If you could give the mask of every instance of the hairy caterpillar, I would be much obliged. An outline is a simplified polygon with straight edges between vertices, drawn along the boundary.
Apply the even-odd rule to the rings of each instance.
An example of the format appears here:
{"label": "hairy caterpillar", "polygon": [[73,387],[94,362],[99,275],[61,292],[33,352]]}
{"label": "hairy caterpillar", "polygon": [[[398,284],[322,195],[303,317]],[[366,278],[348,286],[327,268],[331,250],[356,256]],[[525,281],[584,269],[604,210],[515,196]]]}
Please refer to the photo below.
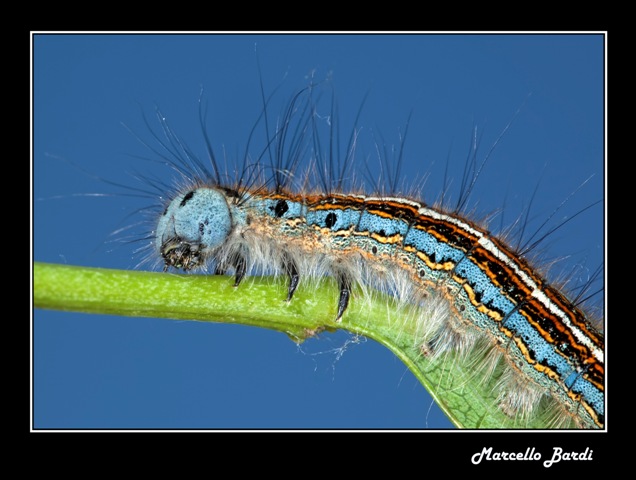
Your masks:
{"label": "hairy caterpillar", "polygon": [[[410,142],[417,141],[417,140],[416,136],[412,134],[413,130],[413,127],[411,127],[411,132],[407,143],[409,147],[409,151],[412,147],[413,143]],[[170,112],[170,117],[174,119],[175,117],[174,109],[170,108],[171,109],[165,108],[165,110]],[[568,187],[568,190],[564,190],[567,192],[572,191],[575,187],[576,189],[576,183],[580,183],[581,181],[580,176],[579,178],[576,182],[573,187]],[[504,192],[500,192],[499,199],[501,199],[497,201],[501,202],[502,195],[503,196],[505,196],[505,190]],[[448,141],[444,142],[441,142],[445,145],[441,148],[447,148],[448,146]],[[506,120],[508,120],[511,110],[510,108],[509,108],[506,113],[508,117]],[[186,119],[187,115],[181,115],[177,113],[180,119],[182,117]],[[178,129],[180,131],[178,132],[183,132],[183,129],[180,125]],[[327,115],[329,112],[328,108],[324,110],[324,111]],[[458,147],[453,151],[455,156],[456,154],[455,152],[460,148]],[[518,104],[519,97],[518,97],[514,99]],[[444,157],[443,156],[448,152],[442,152],[442,158]],[[460,144],[460,143],[458,139],[456,139],[456,144]],[[568,194],[566,192],[565,194],[561,196],[561,198],[566,195]],[[194,125],[195,128],[198,128],[198,125]],[[163,98],[159,96],[158,96],[155,98]],[[427,185],[431,185],[430,181]],[[206,88],[209,90],[206,83]],[[193,95],[190,95],[190,101],[192,96]],[[256,98],[257,103],[258,102],[258,98]],[[515,109],[515,106],[511,107]],[[342,123],[345,124],[344,120]],[[499,204],[501,203],[497,204],[495,205],[501,205]],[[436,188],[439,190],[439,187]],[[253,79],[253,75],[252,73],[252,77]],[[408,168],[412,168],[414,167],[410,167]],[[403,114],[402,117],[400,118],[403,118]],[[424,196],[428,196],[428,193],[427,195]],[[251,124],[251,119],[250,122]],[[466,131],[465,129],[464,132]],[[216,132],[215,135],[216,137]],[[426,168],[428,167],[423,167]]]}

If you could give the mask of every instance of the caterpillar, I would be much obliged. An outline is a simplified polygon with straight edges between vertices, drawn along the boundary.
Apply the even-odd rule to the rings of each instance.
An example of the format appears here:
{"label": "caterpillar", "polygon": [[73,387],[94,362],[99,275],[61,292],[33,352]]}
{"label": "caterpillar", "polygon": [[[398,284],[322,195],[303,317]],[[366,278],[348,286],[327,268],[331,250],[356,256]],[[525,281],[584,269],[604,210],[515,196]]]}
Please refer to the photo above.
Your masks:
{"label": "caterpillar", "polygon": [[[173,197],[161,203],[161,212],[194,207],[199,200],[200,189],[209,188],[218,203],[225,202],[238,218],[243,210],[246,222],[249,213],[251,226],[258,226],[262,234],[276,222],[285,222],[288,236],[307,234],[306,238],[323,248],[322,253],[301,248],[301,242],[297,242],[292,250],[284,254],[271,243],[258,243],[258,236],[244,238],[238,235],[242,224],[229,224],[230,233],[239,237],[223,237],[217,250],[203,253],[204,262],[183,263],[197,258],[190,246],[177,242],[168,235],[155,236],[145,252],[164,266],[183,267],[190,270],[197,266],[209,274],[216,270],[234,272],[238,294],[246,273],[252,270],[269,270],[289,278],[288,300],[294,302],[293,284],[296,273],[301,286],[310,276],[319,277],[327,273],[334,274],[340,286],[336,319],[346,323],[347,304],[361,300],[350,292],[359,285],[393,291],[405,303],[422,304],[422,294],[411,293],[410,286],[427,279],[439,283],[449,279],[435,276],[441,269],[431,268],[441,253],[440,248],[425,254],[419,248],[433,239],[415,237],[426,215],[430,224],[445,225],[447,235],[449,226],[454,226],[457,239],[464,235],[464,258],[476,264],[476,257],[470,256],[480,245],[482,257],[488,253],[496,258],[510,257],[509,269],[518,270],[520,293],[524,288],[534,290],[528,279],[543,289],[543,281],[539,282],[531,276],[523,279],[524,265],[513,267],[514,250],[505,242],[498,244],[481,222],[473,222],[462,218],[469,215],[466,211],[458,216],[451,210],[437,209],[411,190],[407,195],[400,194],[391,187],[377,187],[366,193],[354,185],[351,189],[337,188],[328,178],[339,175],[332,172],[308,174],[318,178],[319,186],[305,182],[299,167],[292,165],[264,166],[264,157],[253,163],[260,166],[240,172],[232,178],[208,174],[194,182],[192,164],[185,169],[189,174],[190,182],[184,180],[172,193]],[[455,348],[472,335],[457,336],[454,330],[445,333],[432,327],[423,327],[422,338],[428,338],[419,347],[423,355],[442,355],[445,348]],[[567,382],[581,391],[582,378],[591,376],[586,368],[577,367],[569,374],[565,366],[557,366]],[[522,405],[530,393],[517,398],[504,396],[499,400],[512,416],[529,407]],[[528,374],[511,368],[507,385],[522,390],[523,383],[514,379],[528,378]],[[176,216],[171,213],[164,217],[166,224],[152,227],[167,233],[175,224]],[[284,127],[267,136],[273,148],[283,132],[292,133],[291,127]],[[409,278],[405,265],[413,265],[419,260],[430,270],[420,277],[421,268],[412,270]],[[482,278],[483,289],[474,294],[495,298],[494,290],[488,290]],[[579,426],[600,425],[591,420],[593,413]],[[477,340],[468,340],[464,348],[468,353]],[[455,329],[461,334],[468,331],[464,325]],[[336,261],[345,258],[355,258],[351,263]],[[367,231],[357,228],[366,221]],[[396,260],[399,256],[401,268],[396,269]],[[392,277],[392,287],[384,281]],[[461,262],[455,258],[457,268],[461,268]],[[320,186],[321,178],[327,178],[326,183]],[[259,224],[265,217],[267,226]],[[402,247],[409,246],[416,250],[410,251]],[[392,241],[382,242],[383,237]],[[464,309],[468,306],[464,297]]]}
{"label": "caterpillar", "polygon": [[[272,145],[277,154],[270,188],[257,172],[252,183],[240,178],[230,184],[222,184],[214,155],[210,150],[214,174],[207,172],[189,183],[190,176],[184,177],[185,184],[167,200],[153,233],[154,253],[162,259],[165,267],[187,271],[208,270],[211,263],[218,274],[233,269],[237,288],[248,271],[273,271],[288,276],[287,301],[291,301],[301,279],[330,275],[337,279],[339,291],[336,322],[341,322],[350,301],[353,284],[391,292],[402,301],[414,305],[446,299],[450,312],[434,326],[422,325],[416,328],[427,332],[418,348],[430,355],[440,355],[449,350],[458,350],[459,357],[467,357],[481,336],[487,336],[492,356],[502,357],[507,366],[498,379],[502,410],[512,416],[527,418],[545,395],[561,404],[564,416],[575,411],[571,418],[577,427],[604,427],[604,337],[568,298],[549,284],[501,240],[464,218],[405,198],[382,195],[371,196],[331,192],[308,194],[306,185],[299,193],[291,191],[289,178],[295,178],[295,165],[305,147],[304,132],[315,114],[314,106],[296,107],[297,95],[288,107]],[[164,150],[175,153],[177,159],[188,159],[187,150],[180,158],[174,148],[182,146],[166,124],[162,126],[170,143],[163,144]],[[295,122],[293,116],[298,110],[312,114]],[[319,165],[315,168],[324,171],[333,160]],[[243,173],[253,165],[244,165]],[[426,323],[422,317],[414,321]]]}

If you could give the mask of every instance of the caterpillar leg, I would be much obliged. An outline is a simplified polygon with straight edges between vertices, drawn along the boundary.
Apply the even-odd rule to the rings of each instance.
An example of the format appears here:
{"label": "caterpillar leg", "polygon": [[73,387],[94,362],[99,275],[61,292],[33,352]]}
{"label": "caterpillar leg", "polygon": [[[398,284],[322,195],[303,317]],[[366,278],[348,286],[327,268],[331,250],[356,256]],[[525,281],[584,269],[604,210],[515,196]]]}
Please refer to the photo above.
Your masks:
{"label": "caterpillar leg", "polygon": [[284,259],[284,269],[287,273],[289,277],[289,282],[288,293],[286,301],[289,302],[292,298],[295,291],[299,283],[299,274],[296,265],[294,261],[288,258]]}
{"label": "caterpillar leg", "polygon": [[341,322],[342,316],[348,305],[351,293],[351,279],[347,275],[343,274],[339,274],[337,278],[339,287],[340,293],[338,304],[338,312],[336,322]]}
{"label": "caterpillar leg", "polygon": [[247,267],[245,258],[241,255],[236,258],[234,263],[235,271],[236,269],[234,287],[238,287],[238,286],[244,277],[246,273],[246,269]]}

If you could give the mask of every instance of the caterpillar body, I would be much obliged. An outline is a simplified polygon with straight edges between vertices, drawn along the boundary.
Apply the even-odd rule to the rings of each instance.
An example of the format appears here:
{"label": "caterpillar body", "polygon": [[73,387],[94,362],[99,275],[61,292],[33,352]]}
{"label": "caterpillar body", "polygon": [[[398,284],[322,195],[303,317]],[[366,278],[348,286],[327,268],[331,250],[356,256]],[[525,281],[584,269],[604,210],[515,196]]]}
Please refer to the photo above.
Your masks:
{"label": "caterpillar body", "polygon": [[[493,364],[505,364],[499,375],[486,378],[497,391],[500,410],[513,418],[528,419],[540,403],[558,411],[550,427],[598,428],[604,427],[604,336],[575,304],[543,278],[506,243],[460,215],[400,196],[337,192],[325,182],[322,190],[307,188],[307,181],[297,192],[291,188],[300,155],[309,130],[315,133],[314,108],[295,108],[300,92],[291,103],[281,126],[270,141],[276,151],[269,178],[255,165],[245,165],[243,172],[251,171],[249,182],[244,177],[224,184],[211,149],[212,173],[197,161],[198,178],[184,171],[181,185],[166,201],[156,221],[148,256],[162,259],[164,270],[234,272],[237,288],[248,272],[273,272],[288,277],[287,301],[292,301],[299,282],[331,274],[337,281],[339,292],[335,322],[343,322],[355,286],[367,294],[374,291],[389,292],[403,304],[422,308],[412,318],[419,336],[415,347],[424,355],[440,356],[449,350],[466,359],[473,349],[488,350],[490,359],[481,369],[493,371]],[[331,163],[313,151],[314,171],[329,171]],[[431,318],[430,306],[443,302],[447,307],[444,314]],[[164,122],[163,130],[173,147],[182,145]],[[168,148],[184,166],[193,158]],[[342,175],[335,184],[342,185]]]}

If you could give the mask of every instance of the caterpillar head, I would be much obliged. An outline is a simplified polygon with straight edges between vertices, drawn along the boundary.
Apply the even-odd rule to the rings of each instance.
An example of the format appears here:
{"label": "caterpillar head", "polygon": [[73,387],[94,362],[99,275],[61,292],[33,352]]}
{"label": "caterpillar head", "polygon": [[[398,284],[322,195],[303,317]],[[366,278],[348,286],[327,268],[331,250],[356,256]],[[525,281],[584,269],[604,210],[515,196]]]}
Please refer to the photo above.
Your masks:
{"label": "caterpillar head", "polygon": [[155,245],[164,261],[164,271],[171,267],[188,271],[204,265],[211,254],[225,242],[232,229],[232,218],[226,197],[222,191],[206,186],[186,191],[176,196],[168,205],[159,219],[155,233]]}

